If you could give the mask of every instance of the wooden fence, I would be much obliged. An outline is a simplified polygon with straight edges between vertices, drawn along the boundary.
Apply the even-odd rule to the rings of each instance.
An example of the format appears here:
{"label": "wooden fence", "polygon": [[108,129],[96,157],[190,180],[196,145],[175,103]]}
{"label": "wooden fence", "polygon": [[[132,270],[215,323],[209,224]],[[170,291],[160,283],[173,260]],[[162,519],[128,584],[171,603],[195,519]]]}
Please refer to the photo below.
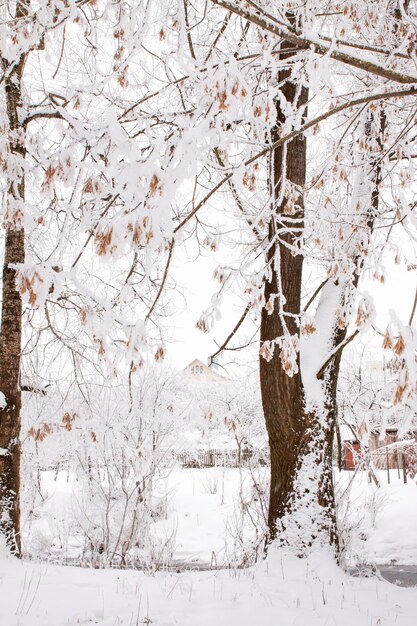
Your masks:
{"label": "wooden fence", "polygon": [[194,453],[186,452],[178,453],[176,456],[178,463],[185,468],[207,468],[221,466],[230,468],[247,467],[252,463],[258,465],[267,465],[269,461],[266,451],[247,449],[243,449],[240,453],[238,450],[220,449],[210,449],[208,450],[201,450]]}
{"label": "wooden fence", "polygon": [[407,475],[412,479],[417,475],[417,442],[414,440],[400,440],[380,446],[370,450],[366,448],[361,448],[359,442],[345,442],[344,451],[344,469],[349,470],[363,469],[371,472],[375,469],[387,471],[388,482],[390,482],[390,477],[393,470],[397,470],[399,478],[402,471],[403,481],[407,483]]}
{"label": "wooden fence", "polygon": [[417,473],[417,443],[413,441],[407,441],[403,440],[386,445],[371,452],[371,457],[374,464],[377,469],[398,470],[403,470],[404,474],[408,474],[413,478]]}

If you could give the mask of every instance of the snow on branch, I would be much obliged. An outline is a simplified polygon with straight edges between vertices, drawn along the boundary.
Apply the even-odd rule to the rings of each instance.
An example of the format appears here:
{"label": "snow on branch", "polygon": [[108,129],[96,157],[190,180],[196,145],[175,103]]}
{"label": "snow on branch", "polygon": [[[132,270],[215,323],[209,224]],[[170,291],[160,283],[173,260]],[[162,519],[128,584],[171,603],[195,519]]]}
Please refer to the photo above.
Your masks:
{"label": "snow on branch", "polygon": [[[344,64],[361,70],[369,74],[402,84],[417,84],[417,74],[398,71],[375,62],[365,55],[346,51],[342,48],[349,46],[336,41],[329,43],[313,32],[307,34],[299,32],[274,18],[253,2],[237,3],[226,0],[210,0],[215,4],[229,10],[259,27],[292,44],[300,50],[310,50],[321,56],[325,55]],[[244,8],[248,3],[253,8]]]}

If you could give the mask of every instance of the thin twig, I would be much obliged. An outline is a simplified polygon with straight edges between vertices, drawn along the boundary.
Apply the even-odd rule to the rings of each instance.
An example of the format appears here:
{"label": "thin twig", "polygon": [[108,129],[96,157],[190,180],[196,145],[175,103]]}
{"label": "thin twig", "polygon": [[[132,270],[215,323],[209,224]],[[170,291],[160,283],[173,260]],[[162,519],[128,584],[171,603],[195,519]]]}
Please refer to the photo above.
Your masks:
{"label": "thin twig", "polygon": [[[243,203],[237,191],[235,186],[231,180],[229,180],[228,185],[237,206],[245,218],[247,223],[251,229],[258,243],[262,243],[263,240],[261,235],[251,218],[247,215],[243,206]],[[222,168],[225,168],[225,164],[222,158],[218,147],[214,147],[213,151],[217,161]]]}
{"label": "thin twig", "polygon": [[412,309],[409,320],[409,325],[410,327],[413,321],[417,305],[417,289],[416,289],[414,301]]}
{"label": "thin twig", "polygon": [[95,224],[91,230],[82,248],[71,266],[72,270],[77,264],[94,234],[95,230],[99,224],[101,218],[105,216],[105,215],[118,198],[120,194],[116,194],[111,200],[104,208]]}
{"label": "thin twig", "polygon": [[252,305],[248,304],[245,309],[242,315],[235,326],[226,339],[216,352],[211,355],[208,360],[210,367],[214,363],[214,359],[224,350],[226,349],[228,344],[234,336],[246,318],[250,310],[251,306]]}
{"label": "thin twig", "polygon": [[172,239],[169,244],[169,252],[167,261],[162,279],[158,292],[154,300],[152,305],[147,314],[145,318],[145,322],[149,319],[152,314],[163,291],[168,274],[169,269],[172,257],[173,250],[174,246],[174,239]]}
{"label": "thin twig", "polygon": [[303,313],[306,313],[309,308],[319,293],[329,280],[327,277],[316,289],[313,294],[310,298],[307,303],[303,309]]}

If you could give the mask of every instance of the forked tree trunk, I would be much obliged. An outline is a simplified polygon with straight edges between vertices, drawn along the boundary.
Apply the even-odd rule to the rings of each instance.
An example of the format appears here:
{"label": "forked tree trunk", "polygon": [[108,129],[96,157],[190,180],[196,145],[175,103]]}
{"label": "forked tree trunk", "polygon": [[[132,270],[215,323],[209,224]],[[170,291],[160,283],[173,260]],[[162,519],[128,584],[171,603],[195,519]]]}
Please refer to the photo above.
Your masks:
{"label": "forked tree trunk", "polygon": [[[268,520],[270,542],[275,539],[286,544],[294,543],[298,549],[311,544],[317,535],[324,532],[327,542],[337,545],[332,466],[332,456],[335,414],[335,394],[339,362],[333,362],[331,376],[326,378],[326,389],[323,397],[327,397],[327,403],[316,410],[305,410],[305,396],[299,358],[297,372],[287,372],[283,366],[279,348],[274,351],[271,361],[260,356],[260,377],[263,408],[269,440],[271,467],[270,496]],[[305,137],[301,135],[290,143],[273,151],[271,172],[273,195],[275,206],[270,219],[267,258],[269,272],[264,284],[265,303],[275,300],[274,310],[267,306],[262,312],[260,337],[261,345],[284,335],[284,326],[299,342],[303,263],[303,256],[295,251],[300,248],[304,219],[304,203],[303,192],[306,180],[306,158],[307,146]],[[279,80],[282,84],[282,96],[296,108],[303,107],[305,116],[308,90],[290,81],[288,71],[280,71]],[[281,125],[287,120],[277,100],[277,123],[272,140],[279,138]],[[290,206],[282,187],[286,179],[296,193],[295,206]],[[293,53],[283,51],[290,46],[283,42],[281,59],[290,57]],[[312,521],[308,511],[317,521],[314,531],[307,527]]]}
{"label": "forked tree trunk", "polygon": [[[22,103],[21,82],[25,60],[23,55],[17,65],[10,66],[3,60],[2,64],[6,75],[5,86],[6,107],[9,125],[9,174],[14,178],[9,180],[5,224],[5,240],[4,249],[0,343],[0,392],[2,393],[0,405],[0,529],[12,551],[20,557],[21,551],[20,526],[20,505],[19,501],[20,485],[20,420],[21,408],[20,367],[22,324],[22,301],[20,293],[16,290],[14,264],[23,263],[25,258],[23,218],[25,187],[23,160],[25,156],[24,133],[20,118]],[[27,16],[27,2],[17,3],[16,18]]]}
{"label": "forked tree trunk", "polygon": [[[282,366],[279,350],[275,350],[273,357],[270,361],[260,358],[260,370],[262,401],[269,439],[271,462],[271,477],[269,515],[268,519],[270,540],[277,539],[302,549],[311,545],[319,535],[338,550],[338,542],[333,477],[333,445],[337,415],[337,388],[342,352],[341,348],[327,367],[321,381],[321,403],[306,408],[306,396],[300,369],[290,377]],[[284,169],[289,183],[303,187],[305,182],[306,144],[304,138],[288,145],[285,164],[283,151],[279,149],[274,152],[272,170],[275,200],[280,199],[269,225],[268,273],[264,288],[265,303],[278,296],[283,304],[280,316],[279,306],[263,308],[261,322],[261,343],[274,340],[284,334],[283,315],[287,330],[299,340],[300,330],[297,321],[301,311],[302,255],[293,253],[302,224],[304,208],[301,196],[294,215],[286,215],[286,201],[280,194],[282,173]],[[329,336],[324,340],[330,353],[346,340],[346,329],[337,326],[337,309],[343,309],[348,285],[329,283],[322,292],[319,310],[322,302],[328,308],[330,302],[333,309],[333,328],[329,328]],[[375,217],[378,211],[380,176],[380,165],[376,164],[370,179],[372,187],[368,200],[368,208],[363,226],[368,237],[372,232]],[[286,99],[294,104],[297,96],[295,86],[287,82],[282,88]],[[356,252],[352,263],[357,269],[351,278],[351,285],[357,287],[361,264]],[[306,90],[300,90],[297,106],[305,104],[307,97]],[[278,108],[278,128],[285,121]],[[277,236],[277,231],[287,227],[284,235]],[[381,117],[380,126],[383,131],[384,123]],[[366,134],[371,131],[368,123]]]}

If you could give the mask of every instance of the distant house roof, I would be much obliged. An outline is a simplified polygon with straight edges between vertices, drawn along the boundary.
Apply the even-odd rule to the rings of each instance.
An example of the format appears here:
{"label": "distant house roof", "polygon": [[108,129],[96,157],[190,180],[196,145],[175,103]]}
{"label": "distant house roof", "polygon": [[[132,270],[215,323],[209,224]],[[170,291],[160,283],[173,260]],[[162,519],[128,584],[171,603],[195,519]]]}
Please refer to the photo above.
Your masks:
{"label": "distant house roof", "polygon": [[210,368],[198,359],[195,359],[185,367],[183,371],[185,374],[194,380],[204,382],[215,382],[215,381],[224,383],[229,382],[229,379],[217,373]]}

